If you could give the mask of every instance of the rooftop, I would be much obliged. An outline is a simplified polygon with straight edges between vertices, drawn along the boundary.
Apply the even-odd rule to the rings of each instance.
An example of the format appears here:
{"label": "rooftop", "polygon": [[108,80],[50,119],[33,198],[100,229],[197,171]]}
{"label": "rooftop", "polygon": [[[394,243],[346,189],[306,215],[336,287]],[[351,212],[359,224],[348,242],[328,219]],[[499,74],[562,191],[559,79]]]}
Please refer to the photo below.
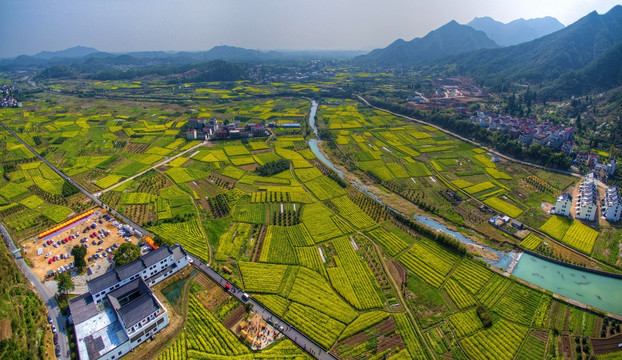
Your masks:
{"label": "rooftop", "polygon": [[96,294],[106,289],[127,278],[144,270],[164,259],[171,254],[180,253],[186,255],[179,245],[176,245],[171,248],[167,246],[162,246],[139,258],[127,264],[117,268],[96,278],[86,281],[91,292],[91,293]]}
{"label": "rooftop", "polygon": [[81,360],[96,359],[107,353],[122,344],[128,339],[114,311],[111,307],[101,307],[101,311],[98,312],[93,316],[80,323],[76,322],[75,329],[80,357]]}
{"label": "rooftop", "polygon": [[76,325],[81,323],[96,315],[99,312],[90,293],[86,293],[71,299],[68,302],[73,321]]}

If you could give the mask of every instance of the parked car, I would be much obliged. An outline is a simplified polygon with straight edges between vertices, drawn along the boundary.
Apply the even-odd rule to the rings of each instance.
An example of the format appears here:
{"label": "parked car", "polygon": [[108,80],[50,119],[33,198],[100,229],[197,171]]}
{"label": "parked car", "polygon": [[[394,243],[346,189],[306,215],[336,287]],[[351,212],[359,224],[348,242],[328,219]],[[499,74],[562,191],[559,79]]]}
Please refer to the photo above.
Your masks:
{"label": "parked car", "polygon": [[48,261],[48,264],[51,264],[53,261],[54,260],[50,258]]}
{"label": "parked car", "polygon": [[48,315],[48,323],[52,324],[52,319],[51,315]]}

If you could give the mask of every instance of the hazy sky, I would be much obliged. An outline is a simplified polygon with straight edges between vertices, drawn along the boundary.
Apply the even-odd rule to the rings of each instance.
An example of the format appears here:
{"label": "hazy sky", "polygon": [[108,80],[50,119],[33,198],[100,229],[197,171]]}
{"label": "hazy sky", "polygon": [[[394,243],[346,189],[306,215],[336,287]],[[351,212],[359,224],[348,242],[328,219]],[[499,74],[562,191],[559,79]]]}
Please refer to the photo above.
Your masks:
{"label": "hazy sky", "polygon": [[386,46],[399,37],[408,40],[421,36],[453,19],[464,24],[476,17],[489,16],[504,23],[519,18],[553,16],[567,26],[593,10],[604,13],[617,4],[620,0],[425,0],[155,0],[1,0],[0,5],[0,58],[12,57],[22,54],[33,54],[44,50],[55,51],[78,45],[95,47],[99,50],[113,52],[156,50],[207,50],[216,45],[224,44],[256,49],[370,49]]}

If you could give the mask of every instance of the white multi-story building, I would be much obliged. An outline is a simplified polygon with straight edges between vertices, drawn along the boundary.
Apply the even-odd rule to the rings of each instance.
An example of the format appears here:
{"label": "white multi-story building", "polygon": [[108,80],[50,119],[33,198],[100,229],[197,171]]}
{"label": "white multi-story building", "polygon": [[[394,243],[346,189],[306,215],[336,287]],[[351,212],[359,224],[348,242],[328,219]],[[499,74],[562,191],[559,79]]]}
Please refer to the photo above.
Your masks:
{"label": "white multi-story building", "polygon": [[577,198],[575,209],[575,218],[585,220],[594,221],[596,217],[598,204],[598,198],[597,181],[592,172],[585,177],[583,182],[580,186],[580,194]]}
{"label": "white multi-story building", "polygon": [[619,190],[617,186],[613,186],[608,188],[607,188],[604,199],[601,205],[601,210],[604,217],[609,221],[618,222],[620,218],[622,211],[622,201]]}
{"label": "white multi-story building", "polygon": [[558,196],[554,207],[551,212],[552,214],[557,215],[569,217],[571,212],[572,204],[572,196],[567,193]]}
{"label": "white multi-story building", "polygon": [[69,300],[69,307],[76,335],[80,360],[113,360],[121,357],[166,327],[169,322],[167,310],[148,287],[165,279],[188,265],[188,255],[179,244],[172,247],[163,246],[130,263],[122,266],[87,282],[89,292]]}

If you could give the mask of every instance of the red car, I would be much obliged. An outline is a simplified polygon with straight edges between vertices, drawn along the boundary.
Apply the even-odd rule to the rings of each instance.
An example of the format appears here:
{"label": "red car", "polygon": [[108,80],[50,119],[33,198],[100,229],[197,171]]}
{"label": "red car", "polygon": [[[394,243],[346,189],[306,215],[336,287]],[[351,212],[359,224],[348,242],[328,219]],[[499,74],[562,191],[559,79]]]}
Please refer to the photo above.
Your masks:
{"label": "red car", "polygon": [[48,261],[48,264],[52,264],[53,260],[51,257]]}

